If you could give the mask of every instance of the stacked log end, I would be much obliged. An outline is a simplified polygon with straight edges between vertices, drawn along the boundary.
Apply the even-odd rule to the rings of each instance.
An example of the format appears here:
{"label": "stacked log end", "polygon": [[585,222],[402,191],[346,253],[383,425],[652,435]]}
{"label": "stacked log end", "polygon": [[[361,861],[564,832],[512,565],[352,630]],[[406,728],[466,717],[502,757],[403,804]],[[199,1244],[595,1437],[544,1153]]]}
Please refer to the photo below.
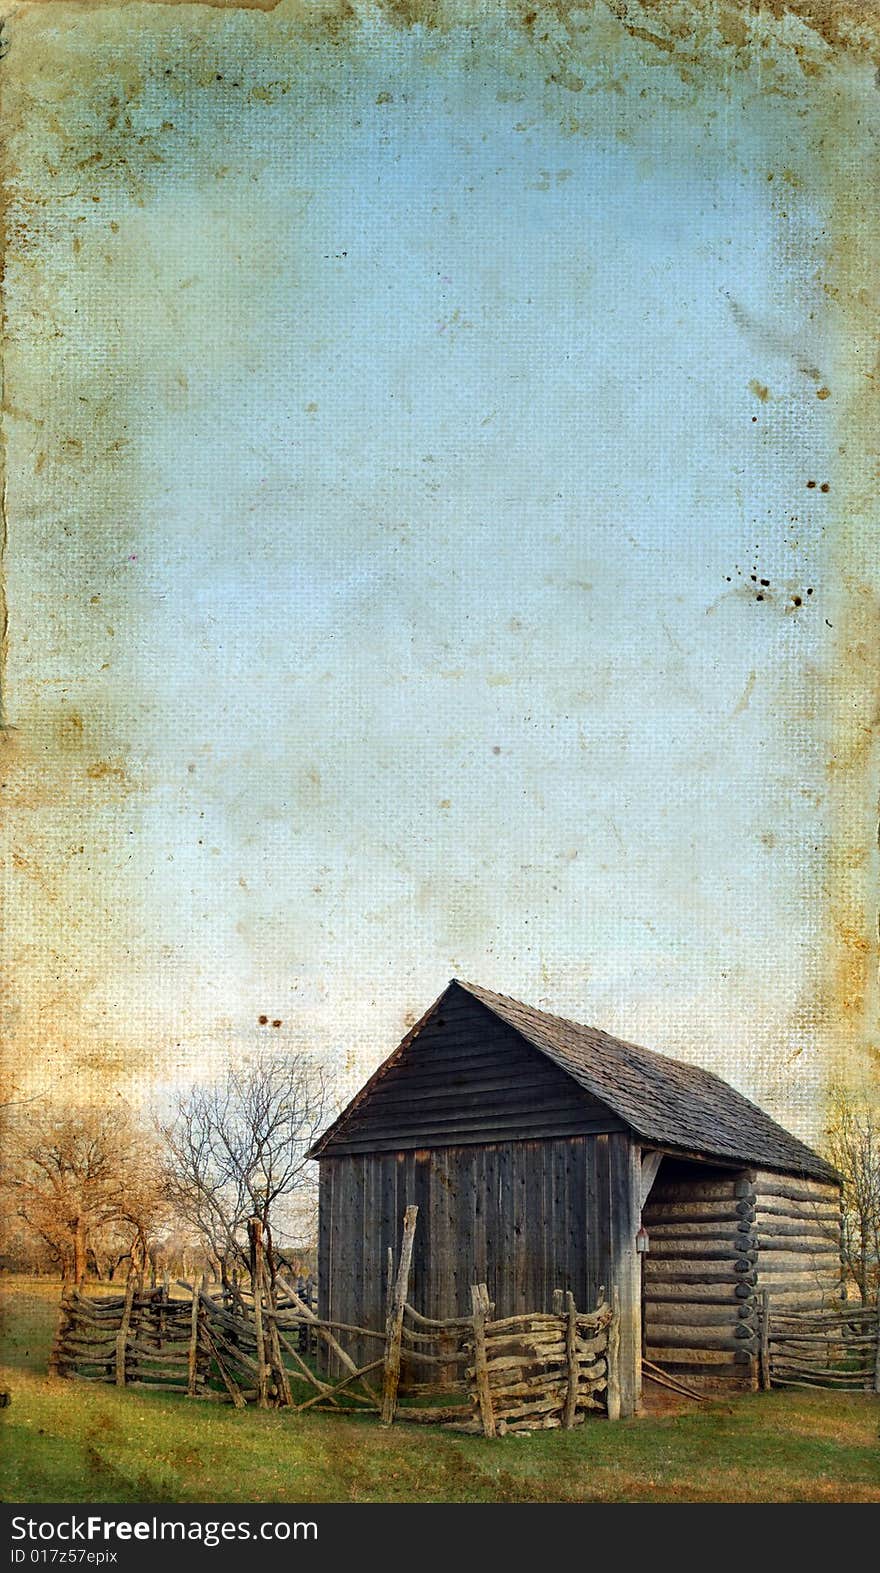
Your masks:
{"label": "stacked log end", "polygon": [[832,1303],[840,1294],[840,1192],[836,1184],[752,1169],[681,1180],[659,1178],[649,1196],[642,1217],[651,1245],[645,1261],[645,1358],[670,1370],[746,1386],[756,1385],[759,1336],[758,1289],[768,1290],[774,1310],[820,1310]]}
{"label": "stacked log end", "polygon": [[642,1221],[649,1234],[650,1248],[644,1262],[644,1358],[668,1370],[707,1380],[754,1386],[758,1344],[756,1292],[758,1254],[754,1173],[707,1174],[705,1178],[690,1176],[685,1180],[664,1179],[662,1171],[644,1206]]}

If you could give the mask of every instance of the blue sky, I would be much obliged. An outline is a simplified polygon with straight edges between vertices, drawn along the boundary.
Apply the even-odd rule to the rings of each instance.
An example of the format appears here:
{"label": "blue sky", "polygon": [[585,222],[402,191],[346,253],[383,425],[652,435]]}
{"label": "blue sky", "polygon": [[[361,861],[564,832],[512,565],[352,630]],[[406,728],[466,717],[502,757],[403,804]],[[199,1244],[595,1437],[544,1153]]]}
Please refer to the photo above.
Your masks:
{"label": "blue sky", "polygon": [[[106,145],[109,100],[128,92],[130,168],[95,168],[65,203],[40,158],[40,124],[19,140],[19,182],[45,190],[50,216],[11,281],[22,403],[37,359],[48,382],[47,435],[12,426],[10,716],[64,782],[65,799],[31,817],[26,837],[56,884],[26,881],[21,933],[28,964],[17,1029],[75,1077],[182,1079],[262,1043],[261,1012],[284,1021],[273,1041],[306,1043],[337,1068],[350,1092],[454,973],[712,1067],[809,1135],[819,1119],[828,1045],[815,1007],[827,841],[824,689],[833,661],[825,569],[836,411],[821,281],[825,216],[808,184],[810,150],[787,103],[745,113],[735,93],[681,106],[631,72],[622,91],[593,87],[587,102],[548,84],[541,63],[496,44],[471,64],[465,40],[439,51],[428,38],[369,31],[348,61],[320,50],[286,56],[259,20],[224,17],[188,41],[186,18],[162,19],[160,64],[129,82],[131,44],[108,24],[89,101],[63,111],[75,146]],[[245,102],[213,71],[238,37]],[[57,73],[75,75],[83,44],[61,29]],[[42,289],[64,331],[57,341],[38,311]],[[46,979],[62,957],[66,985],[53,996]],[[36,473],[33,452],[45,440],[51,460]]]}

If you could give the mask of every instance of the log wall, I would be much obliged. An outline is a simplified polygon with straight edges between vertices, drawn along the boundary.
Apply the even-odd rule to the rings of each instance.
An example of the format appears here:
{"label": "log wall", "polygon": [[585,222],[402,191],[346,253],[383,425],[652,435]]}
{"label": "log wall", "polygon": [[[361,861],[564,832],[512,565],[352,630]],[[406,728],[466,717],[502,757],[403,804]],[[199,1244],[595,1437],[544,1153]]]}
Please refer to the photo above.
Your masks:
{"label": "log wall", "polygon": [[[408,1204],[420,1208],[412,1265],[411,1302],[423,1316],[440,1319],[471,1315],[471,1285],[486,1283],[496,1318],[552,1308],[553,1290],[571,1291],[577,1305],[597,1305],[602,1287],[609,1295],[616,1290],[620,1321],[621,1414],[634,1413],[639,1398],[641,1329],[638,1266],[634,1243],[639,1211],[639,1152],[625,1132],[321,1157],[320,1163],[319,1306],[321,1316],[361,1326],[382,1326],[385,1320],[389,1249],[396,1253],[401,1217]],[[404,1386],[420,1378],[404,1366]]]}
{"label": "log wall", "polygon": [[838,1185],[760,1170],[754,1176],[755,1208],[755,1235],[757,1251],[757,1282],[771,1297],[771,1312],[823,1310],[839,1297],[841,1289],[841,1199]]}
{"label": "log wall", "polygon": [[756,1298],[757,1254],[754,1184],[747,1171],[725,1171],[664,1161],[642,1211],[642,1222],[649,1235],[649,1251],[643,1258],[644,1358],[670,1371],[750,1387],[755,1386],[758,1339]]}

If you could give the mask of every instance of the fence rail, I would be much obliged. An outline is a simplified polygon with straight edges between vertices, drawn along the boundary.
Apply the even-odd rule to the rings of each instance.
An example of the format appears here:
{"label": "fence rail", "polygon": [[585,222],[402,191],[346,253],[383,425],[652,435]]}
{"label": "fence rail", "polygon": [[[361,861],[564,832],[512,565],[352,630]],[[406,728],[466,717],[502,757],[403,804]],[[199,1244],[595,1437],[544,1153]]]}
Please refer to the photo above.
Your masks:
{"label": "fence rail", "polygon": [[[319,1317],[294,1286],[279,1279],[271,1286],[265,1264],[259,1220],[251,1220],[252,1276],[250,1291],[238,1285],[223,1295],[211,1294],[201,1281],[178,1285],[185,1295],[172,1298],[167,1285],[144,1289],[132,1275],[123,1295],[92,1299],[75,1290],[64,1293],[49,1370],[67,1378],[142,1387],[234,1404],[377,1415],[386,1426],[396,1419],[438,1425],[493,1437],[507,1432],[577,1426],[592,1409],[616,1418],[620,1411],[616,1359],[618,1331],[617,1310],[602,1298],[594,1311],[578,1312],[571,1295],[555,1292],[553,1309],[495,1320],[485,1284],[471,1287],[472,1315],[441,1321],[422,1316],[407,1300],[417,1208],[407,1208],[396,1271],[389,1273],[386,1325],[379,1331]],[[403,1409],[398,1402],[401,1367],[405,1362],[457,1387],[458,1402],[441,1407]],[[358,1365],[343,1345],[347,1335],[372,1342],[371,1357]],[[314,1355],[322,1349],[335,1376],[317,1370]]]}
{"label": "fence rail", "polygon": [[866,1391],[880,1394],[880,1298],[874,1306],[845,1306],[806,1312],[774,1310],[770,1293],[763,1291],[761,1311],[760,1370],[761,1387],[766,1391],[774,1387],[824,1388],[841,1391]]}

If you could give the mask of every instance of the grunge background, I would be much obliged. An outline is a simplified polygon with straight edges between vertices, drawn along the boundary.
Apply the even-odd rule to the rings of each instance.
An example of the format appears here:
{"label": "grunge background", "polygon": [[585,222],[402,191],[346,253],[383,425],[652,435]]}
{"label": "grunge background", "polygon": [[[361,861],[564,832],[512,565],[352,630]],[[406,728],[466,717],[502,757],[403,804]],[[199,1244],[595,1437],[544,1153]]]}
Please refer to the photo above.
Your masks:
{"label": "grunge background", "polygon": [[6,544],[7,1056],[19,1084],[78,1098],[147,1096],[264,1044],[308,1046],[350,1094],[454,973],[718,1071],[808,1141],[819,1139],[829,1083],[876,1081],[876,917],[878,124],[880,37],[874,5],[668,3],[214,6],[48,2],[14,7],[4,26],[4,440]]}

